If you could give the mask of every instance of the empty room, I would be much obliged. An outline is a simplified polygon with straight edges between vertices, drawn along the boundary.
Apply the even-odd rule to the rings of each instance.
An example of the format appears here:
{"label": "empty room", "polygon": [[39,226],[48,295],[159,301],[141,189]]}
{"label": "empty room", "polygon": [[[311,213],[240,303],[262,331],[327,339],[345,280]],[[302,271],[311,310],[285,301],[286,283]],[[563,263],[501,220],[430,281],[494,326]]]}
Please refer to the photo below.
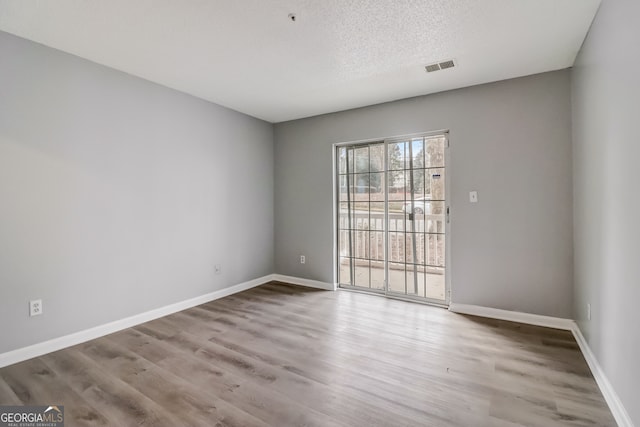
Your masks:
{"label": "empty room", "polygon": [[243,0],[0,0],[0,426],[350,426],[517,427],[603,426],[640,427],[640,270],[639,133],[640,67],[640,3],[634,0],[355,0],[351,1]]}

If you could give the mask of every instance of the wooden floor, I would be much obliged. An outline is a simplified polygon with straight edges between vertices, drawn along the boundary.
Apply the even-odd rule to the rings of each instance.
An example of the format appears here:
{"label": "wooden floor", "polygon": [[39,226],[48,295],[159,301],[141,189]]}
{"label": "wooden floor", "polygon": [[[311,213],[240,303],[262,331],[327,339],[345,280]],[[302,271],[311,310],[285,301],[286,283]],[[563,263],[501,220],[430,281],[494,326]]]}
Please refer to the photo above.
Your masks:
{"label": "wooden floor", "polygon": [[65,405],[66,425],[163,426],[498,426],[612,426],[616,425],[575,342],[568,332],[458,315],[439,308],[351,292],[326,292],[272,283],[48,355],[0,369],[0,404]]}

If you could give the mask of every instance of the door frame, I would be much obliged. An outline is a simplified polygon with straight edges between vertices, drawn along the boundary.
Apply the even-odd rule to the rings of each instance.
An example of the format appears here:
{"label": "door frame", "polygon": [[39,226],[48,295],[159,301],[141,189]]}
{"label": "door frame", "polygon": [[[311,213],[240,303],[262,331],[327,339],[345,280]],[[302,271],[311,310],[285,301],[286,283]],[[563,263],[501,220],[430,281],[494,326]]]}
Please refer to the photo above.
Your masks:
{"label": "door frame", "polygon": [[[450,184],[451,180],[450,135],[448,128],[443,130],[430,131],[378,138],[341,142],[332,144],[333,200],[333,265],[334,289],[382,295],[388,298],[404,300],[439,306],[448,307],[451,302],[452,289],[451,282],[451,211]],[[445,138],[445,210],[445,301],[424,297],[389,292],[388,276],[389,272],[388,239],[389,230],[388,221],[388,192],[389,188],[388,167],[388,143],[400,140],[424,137],[425,138],[442,134]],[[384,243],[384,281],[385,285],[383,290],[359,287],[351,285],[339,285],[339,264],[340,260],[339,247],[339,227],[340,185],[337,161],[337,152],[340,147],[371,144],[372,143],[384,143],[385,159],[384,165],[385,173],[385,220]]]}

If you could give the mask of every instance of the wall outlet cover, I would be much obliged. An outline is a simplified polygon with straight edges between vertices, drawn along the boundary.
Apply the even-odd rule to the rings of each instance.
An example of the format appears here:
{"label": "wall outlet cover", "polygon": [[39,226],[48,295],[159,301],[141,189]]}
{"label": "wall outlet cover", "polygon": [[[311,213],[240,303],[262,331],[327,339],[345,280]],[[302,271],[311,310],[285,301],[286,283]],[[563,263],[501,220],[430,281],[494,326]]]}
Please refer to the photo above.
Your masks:
{"label": "wall outlet cover", "polygon": [[37,299],[39,300],[31,300],[29,305],[30,309],[30,316],[34,316],[42,314],[43,310],[42,299]]}

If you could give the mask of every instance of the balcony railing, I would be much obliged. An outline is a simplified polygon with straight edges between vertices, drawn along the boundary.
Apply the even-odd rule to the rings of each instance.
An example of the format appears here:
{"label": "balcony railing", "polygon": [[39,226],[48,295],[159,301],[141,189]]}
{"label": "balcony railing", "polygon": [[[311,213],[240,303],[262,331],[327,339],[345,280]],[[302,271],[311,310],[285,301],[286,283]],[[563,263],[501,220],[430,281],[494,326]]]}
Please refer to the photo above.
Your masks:
{"label": "balcony railing", "polygon": [[[388,224],[388,249],[390,268],[394,267],[393,263],[404,264],[416,264],[420,271],[427,271],[440,272],[445,266],[445,214],[406,215],[402,213],[390,213]],[[384,261],[384,237],[385,231],[384,212],[356,211],[352,213],[351,225],[346,213],[342,213],[339,219],[339,253],[341,257],[351,257],[362,260]],[[352,241],[350,246],[349,239],[350,233]],[[415,254],[413,241],[415,238]],[[349,254],[350,248],[354,254]]]}

